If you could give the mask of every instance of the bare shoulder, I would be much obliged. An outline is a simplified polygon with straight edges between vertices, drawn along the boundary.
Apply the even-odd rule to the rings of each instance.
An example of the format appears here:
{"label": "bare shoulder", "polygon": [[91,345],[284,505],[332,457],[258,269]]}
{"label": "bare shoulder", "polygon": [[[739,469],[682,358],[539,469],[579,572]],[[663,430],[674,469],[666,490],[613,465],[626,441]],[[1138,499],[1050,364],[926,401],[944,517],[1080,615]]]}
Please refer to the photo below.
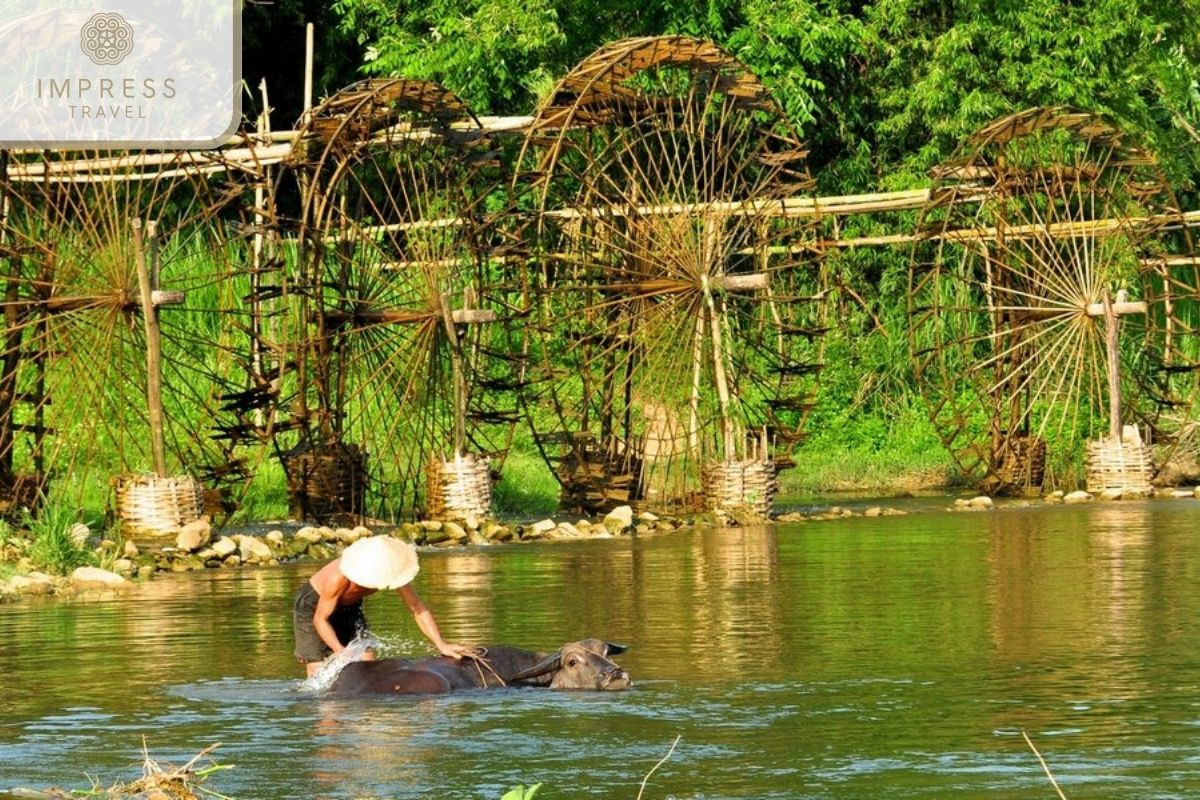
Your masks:
{"label": "bare shoulder", "polygon": [[344,593],[349,587],[350,583],[340,570],[340,557],[330,562],[323,567],[310,578],[310,582],[321,597],[337,597]]}

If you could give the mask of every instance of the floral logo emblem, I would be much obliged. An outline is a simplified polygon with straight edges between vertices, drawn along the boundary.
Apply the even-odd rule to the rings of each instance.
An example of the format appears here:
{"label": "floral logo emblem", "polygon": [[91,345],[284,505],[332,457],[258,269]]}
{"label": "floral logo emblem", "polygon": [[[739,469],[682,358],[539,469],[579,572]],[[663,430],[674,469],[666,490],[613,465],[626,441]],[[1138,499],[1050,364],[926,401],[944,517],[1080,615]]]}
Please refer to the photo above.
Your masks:
{"label": "floral logo emblem", "polygon": [[132,52],[134,29],[120,14],[113,12],[101,12],[93,15],[81,28],[81,49],[97,65],[115,65],[123,60]]}

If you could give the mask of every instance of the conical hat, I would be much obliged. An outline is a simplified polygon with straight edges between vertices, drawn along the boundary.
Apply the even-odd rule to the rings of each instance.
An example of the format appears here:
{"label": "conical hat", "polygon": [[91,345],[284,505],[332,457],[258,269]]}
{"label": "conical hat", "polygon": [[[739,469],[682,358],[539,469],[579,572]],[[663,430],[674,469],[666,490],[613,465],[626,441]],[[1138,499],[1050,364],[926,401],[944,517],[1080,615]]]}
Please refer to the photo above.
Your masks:
{"label": "conical hat", "polygon": [[420,570],[415,546],[390,536],[381,535],[358,540],[345,549],[341,557],[340,570],[349,580],[363,587],[375,589],[396,589],[411,583]]}

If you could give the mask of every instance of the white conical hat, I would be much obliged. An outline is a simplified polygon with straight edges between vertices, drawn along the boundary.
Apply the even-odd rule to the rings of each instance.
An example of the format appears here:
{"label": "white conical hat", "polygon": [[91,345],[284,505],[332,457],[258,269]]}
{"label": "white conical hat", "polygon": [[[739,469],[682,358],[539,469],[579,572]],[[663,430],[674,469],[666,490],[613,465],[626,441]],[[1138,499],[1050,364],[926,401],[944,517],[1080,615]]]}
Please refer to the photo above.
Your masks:
{"label": "white conical hat", "polygon": [[382,535],[358,540],[345,549],[341,557],[340,571],[350,580],[361,586],[374,589],[396,589],[411,583],[420,570],[415,546],[390,536]]}

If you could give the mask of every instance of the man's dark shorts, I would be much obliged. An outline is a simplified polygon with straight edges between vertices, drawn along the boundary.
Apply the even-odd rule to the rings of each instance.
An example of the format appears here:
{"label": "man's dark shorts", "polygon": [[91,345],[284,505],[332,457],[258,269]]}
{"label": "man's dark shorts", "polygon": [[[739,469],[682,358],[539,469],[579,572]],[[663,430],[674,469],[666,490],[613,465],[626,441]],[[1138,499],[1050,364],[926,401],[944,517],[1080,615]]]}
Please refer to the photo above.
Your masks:
{"label": "man's dark shorts", "polygon": [[[332,651],[319,636],[313,624],[313,619],[319,598],[318,593],[309,582],[305,582],[296,592],[293,610],[293,620],[295,643],[295,655],[302,664],[323,661]],[[341,645],[348,645],[359,633],[368,627],[361,602],[337,607],[329,620]]]}

